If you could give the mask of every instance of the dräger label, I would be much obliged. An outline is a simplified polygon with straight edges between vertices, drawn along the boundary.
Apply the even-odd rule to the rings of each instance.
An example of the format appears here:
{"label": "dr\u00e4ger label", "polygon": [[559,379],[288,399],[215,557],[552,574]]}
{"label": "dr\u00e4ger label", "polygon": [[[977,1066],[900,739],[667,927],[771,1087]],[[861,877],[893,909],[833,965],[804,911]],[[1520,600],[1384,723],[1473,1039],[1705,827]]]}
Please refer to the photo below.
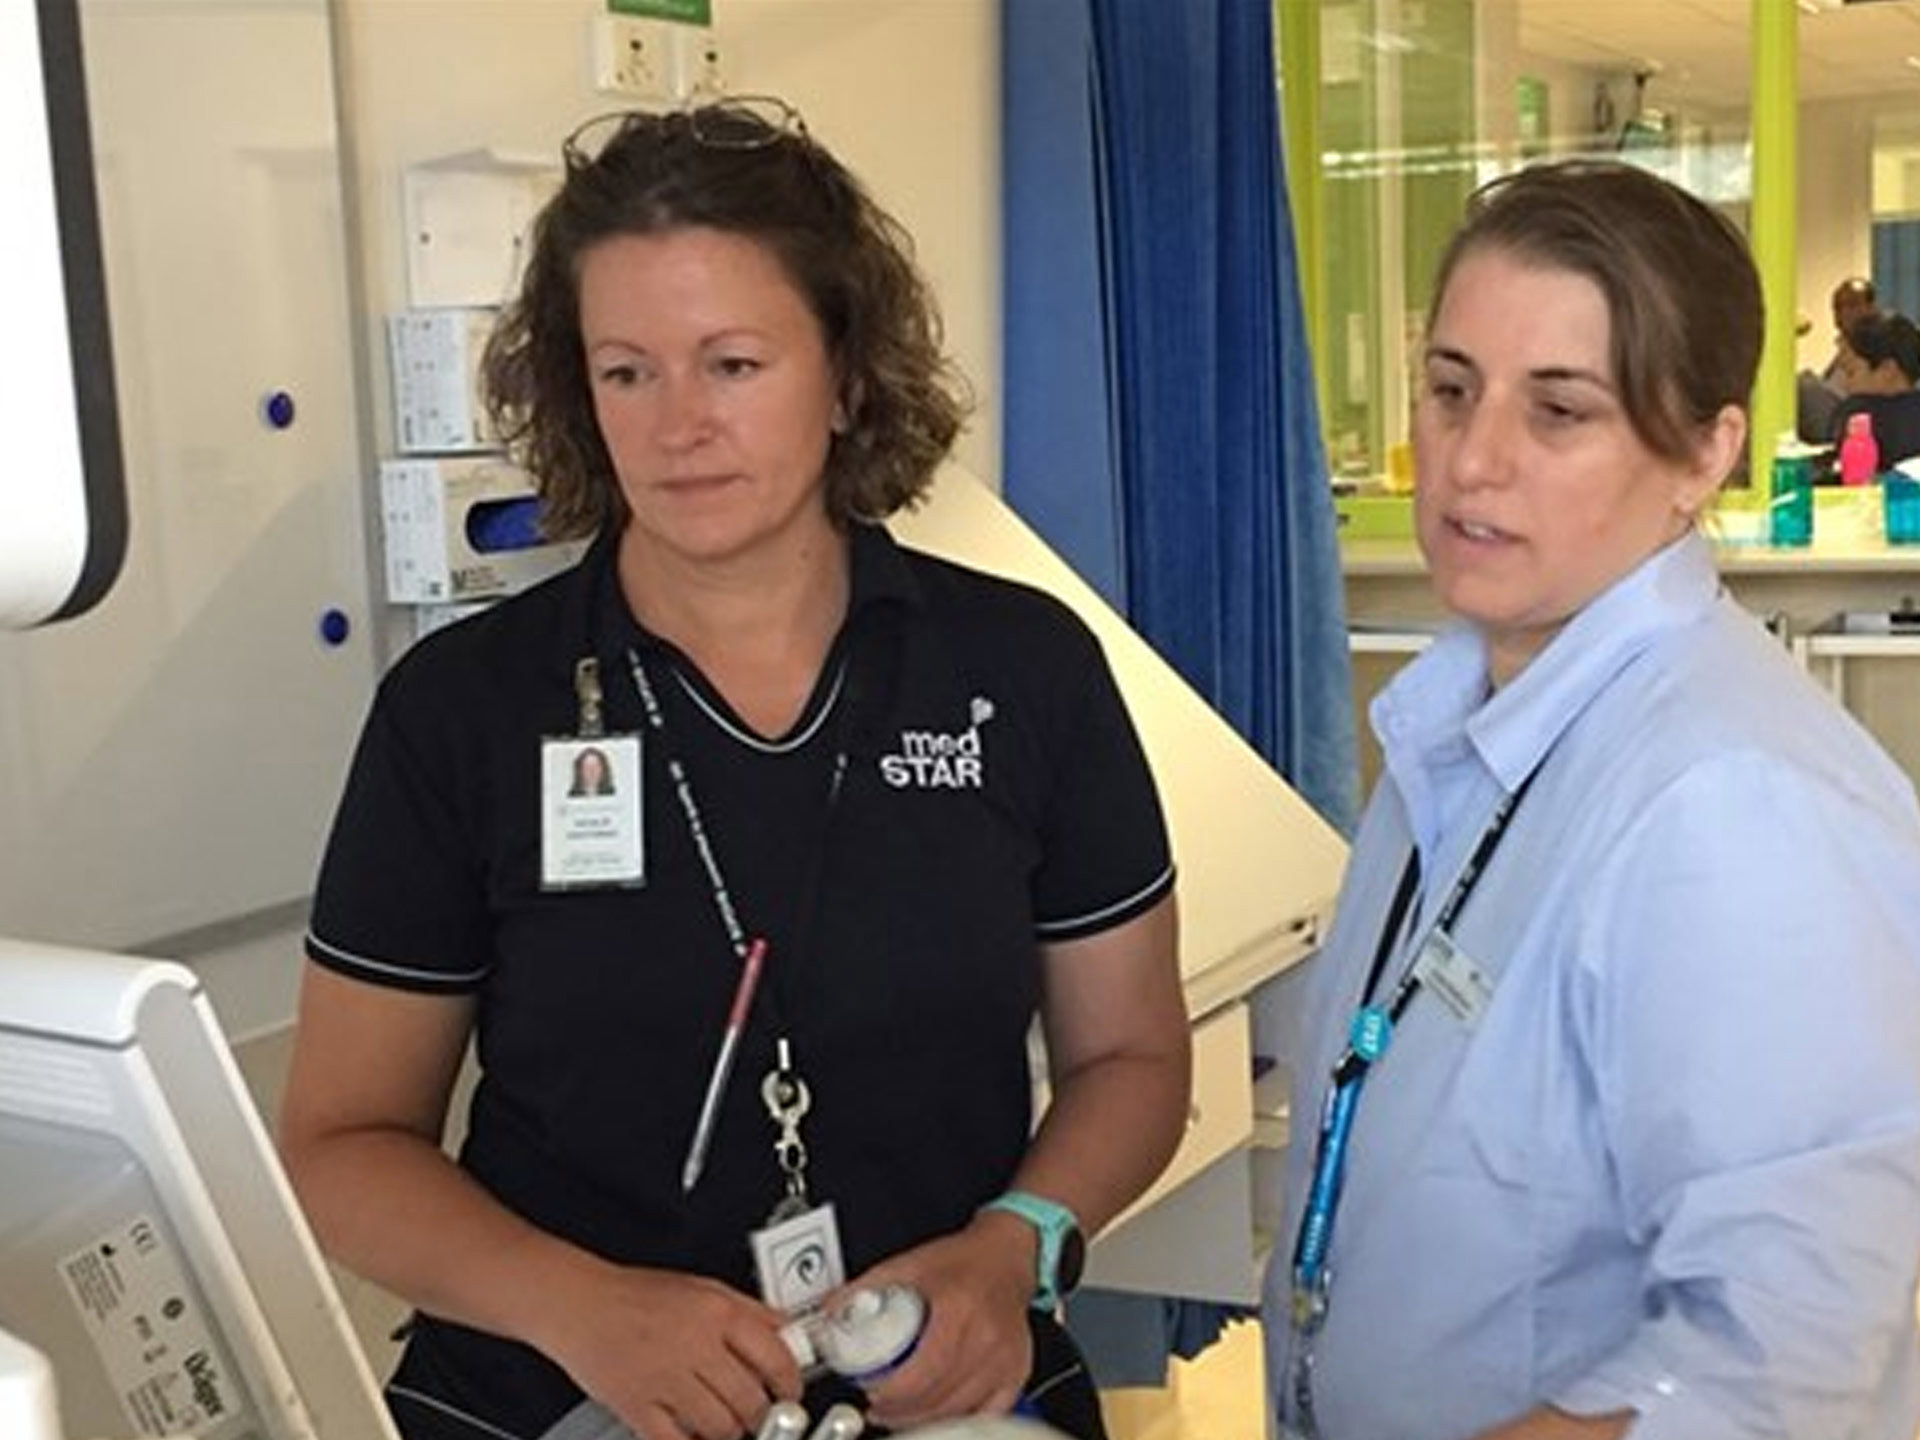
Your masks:
{"label": "dr\u00e4ger label", "polygon": [[155,1437],[215,1429],[247,1406],[236,1374],[187,1280],[185,1270],[157,1223],[148,1215],[138,1214],[60,1261],[60,1276],[118,1395],[122,1410],[140,1435]]}

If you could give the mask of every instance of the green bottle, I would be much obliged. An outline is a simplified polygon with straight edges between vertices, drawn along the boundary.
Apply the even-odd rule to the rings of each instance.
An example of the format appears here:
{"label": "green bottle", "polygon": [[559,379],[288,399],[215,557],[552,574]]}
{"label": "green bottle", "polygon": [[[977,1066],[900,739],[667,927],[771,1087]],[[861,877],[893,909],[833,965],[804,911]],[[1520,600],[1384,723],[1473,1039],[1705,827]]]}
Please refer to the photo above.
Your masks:
{"label": "green bottle", "polygon": [[1783,432],[1777,442],[1771,470],[1771,487],[1769,513],[1769,540],[1772,545],[1782,547],[1805,547],[1811,543],[1813,531],[1813,496],[1811,459],[1803,452],[1793,432]]}

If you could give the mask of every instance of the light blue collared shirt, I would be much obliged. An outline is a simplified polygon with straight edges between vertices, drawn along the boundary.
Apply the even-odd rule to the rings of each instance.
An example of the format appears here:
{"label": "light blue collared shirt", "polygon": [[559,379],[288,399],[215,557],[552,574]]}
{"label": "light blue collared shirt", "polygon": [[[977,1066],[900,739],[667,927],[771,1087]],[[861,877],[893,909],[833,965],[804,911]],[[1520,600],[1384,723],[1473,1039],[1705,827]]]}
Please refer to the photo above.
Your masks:
{"label": "light blue collared shirt", "polygon": [[1635,1440],[1912,1440],[1920,1423],[1915,1287],[1920,1265],[1920,817],[1908,779],[1719,586],[1709,543],[1693,535],[1660,552],[1586,607],[1510,684],[1489,695],[1485,644],[1472,628],[1450,630],[1378,695],[1370,713],[1386,766],[1362,824],[1335,922],[1307,995],[1287,1211],[1267,1283],[1268,1380],[1284,1417],[1290,1385],[1289,1266],[1321,1102],[1410,844],[1422,859],[1421,922],[1387,965],[1389,991],[1500,797],[1546,760],[1452,934],[1493,988],[1478,1016],[1462,1020],[1430,992],[1416,997],[1362,1094],[1331,1253],[1331,1313],[1314,1346],[1316,1412],[1324,1440],[1460,1440],[1544,1403],[1583,1415],[1632,1408]]}

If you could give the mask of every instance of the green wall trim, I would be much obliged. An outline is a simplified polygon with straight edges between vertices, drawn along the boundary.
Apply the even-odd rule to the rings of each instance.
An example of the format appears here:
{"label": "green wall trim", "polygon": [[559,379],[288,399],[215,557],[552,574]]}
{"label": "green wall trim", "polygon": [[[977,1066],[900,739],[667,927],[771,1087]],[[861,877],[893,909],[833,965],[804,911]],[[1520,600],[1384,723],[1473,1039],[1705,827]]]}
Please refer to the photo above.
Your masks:
{"label": "green wall trim", "polygon": [[1274,0],[1284,150],[1303,308],[1320,413],[1330,415],[1330,389],[1324,361],[1327,354],[1323,186],[1320,168],[1319,105],[1321,76],[1319,0]]}
{"label": "green wall trim", "polygon": [[1753,430],[1749,450],[1753,494],[1764,495],[1775,437],[1795,426],[1795,340],[1797,248],[1797,43],[1798,7],[1780,0],[1752,0],[1752,204],[1749,232],[1767,309],[1765,341],[1752,403]]}

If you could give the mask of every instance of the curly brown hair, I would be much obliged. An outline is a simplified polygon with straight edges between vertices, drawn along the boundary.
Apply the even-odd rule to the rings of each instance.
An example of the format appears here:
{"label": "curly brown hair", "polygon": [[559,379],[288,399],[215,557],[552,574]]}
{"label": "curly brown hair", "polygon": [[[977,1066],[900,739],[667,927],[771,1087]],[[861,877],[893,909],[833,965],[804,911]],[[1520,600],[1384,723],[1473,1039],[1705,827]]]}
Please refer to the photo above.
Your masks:
{"label": "curly brown hair", "polygon": [[[780,101],[742,96],[672,113],[626,113],[588,122],[566,142],[564,183],[535,220],[530,255],[518,296],[505,308],[482,355],[481,380],[489,413],[510,453],[535,476],[548,538],[575,539],[624,522],[628,509],[594,414],[582,343],[578,281],[585,252],[610,238],[706,227],[755,240],[775,257],[819,320],[848,423],[833,438],[824,472],[827,511],[836,524],[884,518],[920,499],[959,432],[971,404],[966,385],[944,354],[938,308],[914,261],[909,236]],[[591,131],[612,129],[595,155],[584,148]]]}

